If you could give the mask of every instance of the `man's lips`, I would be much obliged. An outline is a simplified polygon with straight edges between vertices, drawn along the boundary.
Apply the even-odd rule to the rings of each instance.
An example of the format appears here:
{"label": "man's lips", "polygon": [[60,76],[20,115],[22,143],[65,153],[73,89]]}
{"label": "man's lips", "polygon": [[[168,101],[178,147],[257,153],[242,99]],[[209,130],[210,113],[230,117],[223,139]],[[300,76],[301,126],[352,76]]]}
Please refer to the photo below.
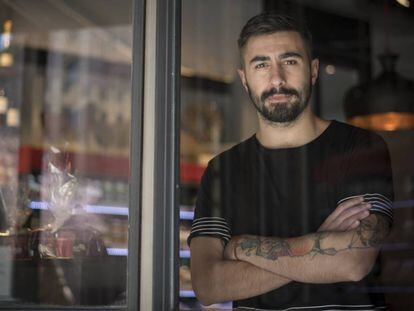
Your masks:
{"label": "man's lips", "polygon": [[276,88],[272,88],[262,93],[261,98],[262,101],[279,102],[285,102],[290,100],[293,96],[295,97],[299,97],[299,95],[297,91],[293,89],[285,88],[280,88],[278,91]]}
{"label": "man's lips", "polygon": [[288,100],[293,96],[289,94],[274,94],[272,95],[267,97],[266,100],[267,101],[276,102],[280,101],[284,101]]}

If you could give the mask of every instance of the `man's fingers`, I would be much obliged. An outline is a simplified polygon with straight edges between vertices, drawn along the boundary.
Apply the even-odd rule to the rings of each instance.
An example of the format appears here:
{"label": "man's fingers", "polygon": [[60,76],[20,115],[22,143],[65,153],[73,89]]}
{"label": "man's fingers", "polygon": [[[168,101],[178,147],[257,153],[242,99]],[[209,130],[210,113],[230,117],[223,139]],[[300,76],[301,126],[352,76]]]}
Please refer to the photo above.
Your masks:
{"label": "man's fingers", "polygon": [[364,212],[369,210],[372,206],[368,203],[361,203],[358,205],[349,207],[341,213],[334,219],[330,220],[330,226],[337,230],[343,230],[344,226],[348,227],[350,220],[351,222],[358,219],[359,219],[359,216],[355,217],[353,216]]}
{"label": "man's fingers", "polygon": [[356,214],[369,210],[371,208],[371,204],[369,203],[361,203],[361,204],[351,207],[345,210],[340,214],[338,215],[337,220],[338,218],[341,222],[342,221],[351,217]]}
{"label": "man's fingers", "polygon": [[347,200],[338,205],[334,212],[327,218],[332,217],[332,219],[334,219],[338,217],[342,212],[356,205],[362,204],[364,200],[363,196],[360,196],[350,199]]}
{"label": "man's fingers", "polygon": [[354,222],[357,220],[360,220],[365,217],[366,213],[362,214],[360,213],[367,212],[371,206],[369,203],[364,202],[363,196],[359,196],[354,198],[347,200],[338,205],[336,209],[326,218],[324,222],[318,230],[319,231],[328,231],[333,230],[344,231],[351,226],[354,226]]}
{"label": "man's fingers", "polygon": [[369,216],[369,211],[365,210],[351,216],[342,221],[338,226],[338,230],[344,231],[349,230],[350,230],[350,228],[354,226],[355,222],[358,222],[365,218]]}
{"label": "man's fingers", "polygon": [[361,221],[357,220],[353,222],[349,227],[344,230],[346,231],[353,230],[357,228],[360,224],[360,222]]}
{"label": "man's fingers", "polygon": [[355,206],[350,207],[342,212],[336,219],[328,219],[324,222],[319,231],[331,231],[329,230],[338,231],[345,231],[350,230],[350,227],[355,228],[354,221],[359,221],[369,216],[369,210],[371,206],[369,203],[362,203]]}

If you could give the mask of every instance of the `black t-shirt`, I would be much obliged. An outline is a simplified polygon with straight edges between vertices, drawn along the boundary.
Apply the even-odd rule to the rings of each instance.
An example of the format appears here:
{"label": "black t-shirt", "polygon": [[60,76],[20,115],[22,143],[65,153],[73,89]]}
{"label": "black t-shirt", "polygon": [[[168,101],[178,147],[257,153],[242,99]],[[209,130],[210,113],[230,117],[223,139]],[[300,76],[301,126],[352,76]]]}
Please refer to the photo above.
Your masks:
{"label": "black t-shirt", "polygon": [[[267,149],[260,144],[255,135],[211,160],[202,178],[195,209],[195,217],[189,239],[198,236],[211,236],[222,239],[226,244],[232,236],[246,234],[286,238],[299,236],[316,231],[326,218],[342,201],[357,195],[364,195],[365,200],[372,204],[371,212],[387,215],[392,223],[392,203],[393,199],[392,176],[388,149],[382,138],[374,133],[333,120],[326,130],[317,138],[304,146],[282,149]],[[248,299],[234,302],[234,307],[244,307],[268,309],[278,309],[309,306],[330,306],[339,309],[343,306],[359,306],[366,309],[375,306],[384,306],[383,295],[373,293],[370,289],[376,285],[375,276],[379,269],[378,265],[361,282],[348,282],[329,284],[307,284],[292,282],[280,288],[262,295]]]}

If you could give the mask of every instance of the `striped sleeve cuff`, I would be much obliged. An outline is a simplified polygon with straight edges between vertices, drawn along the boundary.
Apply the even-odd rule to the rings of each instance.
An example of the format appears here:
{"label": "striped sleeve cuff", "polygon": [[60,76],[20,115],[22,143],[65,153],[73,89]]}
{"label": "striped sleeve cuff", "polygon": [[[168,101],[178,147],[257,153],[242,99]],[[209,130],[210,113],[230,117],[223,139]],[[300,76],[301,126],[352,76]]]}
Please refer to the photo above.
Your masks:
{"label": "striped sleeve cuff", "polygon": [[231,231],[229,226],[224,218],[218,217],[203,217],[194,220],[191,229],[190,235],[188,239],[188,244],[190,244],[192,238],[199,236],[203,236],[216,237],[222,239],[226,245],[230,241],[231,237]]}
{"label": "striped sleeve cuff", "polygon": [[[371,205],[370,212],[375,213],[380,213],[386,216],[393,222],[393,205],[392,201],[383,195],[382,195],[378,193],[368,193],[363,195],[364,199],[364,201],[370,203]],[[343,199],[338,202],[338,205],[347,200],[358,196],[352,196]]]}

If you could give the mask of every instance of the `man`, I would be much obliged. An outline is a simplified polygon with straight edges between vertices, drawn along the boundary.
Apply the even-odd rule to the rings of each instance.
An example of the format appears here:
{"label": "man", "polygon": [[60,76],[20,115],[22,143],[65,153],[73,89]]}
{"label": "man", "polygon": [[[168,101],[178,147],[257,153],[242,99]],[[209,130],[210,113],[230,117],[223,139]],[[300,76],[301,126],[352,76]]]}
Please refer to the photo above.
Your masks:
{"label": "man", "polygon": [[239,73],[243,85],[258,113],[259,129],[256,134],[210,161],[202,179],[196,205],[195,216],[190,236],[192,283],[198,298],[205,305],[226,301],[234,301],[234,307],[252,309],[281,310],[327,309],[344,310],[371,310],[385,307],[382,295],[369,292],[376,282],[373,267],[377,259],[380,245],[388,234],[392,220],[392,207],[393,193],[389,154],[386,145],[378,135],[340,122],[323,120],[314,115],[308,104],[312,87],[317,80],[319,61],[312,58],[311,38],[309,32],[291,18],[279,15],[261,14],[250,19],[242,30],[238,41],[242,64]]}

